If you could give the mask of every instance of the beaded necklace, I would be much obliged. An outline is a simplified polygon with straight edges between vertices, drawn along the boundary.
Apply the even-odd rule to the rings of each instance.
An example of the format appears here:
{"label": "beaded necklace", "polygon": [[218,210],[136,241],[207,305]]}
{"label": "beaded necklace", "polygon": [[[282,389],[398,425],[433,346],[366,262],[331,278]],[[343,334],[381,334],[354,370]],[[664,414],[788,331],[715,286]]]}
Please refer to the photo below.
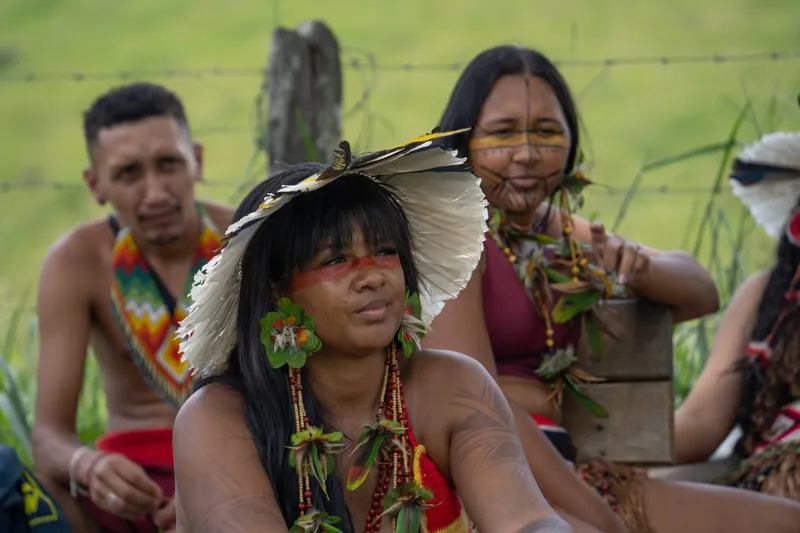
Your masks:
{"label": "beaded necklace", "polygon": [[[511,264],[539,310],[546,323],[546,345],[550,350],[554,348],[553,312],[554,304],[551,289],[558,289],[571,281],[573,285],[584,284],[589,288],[590,281],[598,280],[602,285],[603,291],[598,295],[608,297],[613,293],[612,283],[601,269],[590,265],[582,246],[574,237],[574,224],[570,211],[562,207],[561,218],[563,238],[559,250],[552,248],[560,244],[557,240],[542,234],[534,234],[513,229],[500,210],[494,210],[489,220],[489,235]],[[512,249],[515,240],[534,241],[541,245],[551,245],[549,251],[539,245],[522,257]],[[568,205],[569,200],[568,191],[563,188],[560,193],[561,205]]]}
{"label": "beaded necklace", "polygon": [[[545,322],[545,345],[547,350],[544,359],[536,372],[539,377],[552,384],[553,392],[551,398],[556,406],[560,406],[565,389],[578,396],[582,403],[599,417],[607,416],[605,409],[581,392],[579,384],[603,381],[578,368],[574,345],[561,348],[555,346],[553,323],[565,323],[579,317],[590,334],[590,342],[596,345],[600,337],[599,330],[607,331],[593,312],[594,305],[602,299],[616,295],[618,291],[603,269],[590,263],[583,245],[575,239],[571,205],[580,195],[563,186],[558,195],[562,229],[562,239],[555,239],[546,235],[516,230],[512,228],[501,211],[495,209],[489,218],[488,231],[489,235],[511,264]],[[514,251],[515,241],[532,241],[538,245],[531,250],[521,254],[519,245]]]}
{"label": "beaded necklace", "polygon": [[[397,531],[397,512],[392,513],[387,508],[387,496],[396,493],[394,498],[389,499],[400,504],[405,503],[417,503],[420,507],[424,507],[423,502],[417,502],[420,496],[425,496],[425,490],[414,486],[412,467],[409,460],[411,448],[407,432],[403,430],[388,442],[384,449],[387,460],[379,461],[379,475],[364,529],[364,533],[377,533],[380,529],[382,518],[387,515],[392,515],[392,530]],[[383,421],[388,420],[404,429],[409,427],[409,419],[404,397],[404,390],[400,375],[396,346],[393,342],[386,350],[386,359],[377,415],[377,426]],[[298,461],[295,466],[298,477],[299,510],[300,516],[296,524],[310,523],[321,518],[322,513],[315,510],[312,499],[311,480],[306,463]],[[303,387],[300,369],[289,368],[289,381],[296,432],[313,431],[303,403]]]}

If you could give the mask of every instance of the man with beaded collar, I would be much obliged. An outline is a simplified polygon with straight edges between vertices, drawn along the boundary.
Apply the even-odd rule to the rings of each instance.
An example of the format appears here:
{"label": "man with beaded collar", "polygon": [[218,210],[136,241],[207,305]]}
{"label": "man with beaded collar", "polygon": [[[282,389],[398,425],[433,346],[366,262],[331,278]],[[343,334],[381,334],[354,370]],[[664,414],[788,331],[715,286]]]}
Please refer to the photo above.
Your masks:
{"label": "man with beaded collar", "polygon": [[227,233],[225,249],[196,277],[189,314],[181,325],[182,351],[199,376],[198,389],[181,409],[175,424],[176,502],[179,531],[274,532],[468,532],[466,513],[482,533],[572,531],[544,500],[532,476],[517,437],[510,408],[491,376],[478,364],[459,353],[419,350],[420,340],[436,313],[464,287],[479,259],[486,225],[486,203],[477,180],[454,154],[432,145],[432,139],[449,134],[431,134],[394,148],[352,159],[347,142],[341,143],[329,167],[315,164],[294,165],[261,182],[242,202]]}
{"label": "man with beaded collar", "polygon": [[[96,525],[103,531],[171,531],[174,524],[172,457],[172,425],[177,409],[192,390],[188,366],[181,362],[174,336],[178,321],[185,313],[186,299],[193,274],[219,250],[221,235],[215,230],[230,224],[231,208],[195,199],[194,186],[203,176],[203,146],[193,141],[182,101],[165,87],[149,83],[135,83],[111,89],[96,99],[84,115],[84,132],[90,163],[83,176],[96,202],[113,207],[113,215],[82,223],[53,244],[44,261],[38,293],[39,358],[36,409],[33,434],[36,475],[64,507],[76,531],[91,531]],[[102,373],[108,419],[107,433],[91,446],[82,446],[76,428],[76,412],[89,345]]]}
{"label": "man with beaded collar", "polygon": [[709,457],[737,424],[744,433],[736,448],[744,462],[730,481],[735,486],[800,501],[800,162],[800,133],[777,132],[765,135],[755,143],[745,147],[735,162],[731,178],[732,190],[749,209],[754,219],[770,237],[778,240],[777,257],[772,267],[753,275],[740,287],[730,303],[721,323],[708,361],[698,381],[676,415],[676,453],[680,462],[702,461]]}

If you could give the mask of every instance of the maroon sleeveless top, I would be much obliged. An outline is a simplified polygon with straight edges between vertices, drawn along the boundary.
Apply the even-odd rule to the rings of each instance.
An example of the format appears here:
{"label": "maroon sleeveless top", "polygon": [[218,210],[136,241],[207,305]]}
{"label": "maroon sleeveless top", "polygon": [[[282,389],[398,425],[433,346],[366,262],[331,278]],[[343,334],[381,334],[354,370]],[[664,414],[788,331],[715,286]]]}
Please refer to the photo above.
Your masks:
{"label": "maroon sleeveless top", "polygon": [[[485,259],[485,270],[482,280],[482,288],[485,320],[496,364],[498,375],[507,375],[528,378],[537,378],[535,372],[542,360],[542,356],[546,351],[546,324],[508,259],[488,235],[484,243]],[[577,348],[577,343],[580,333],[580,321],[574,320],[566,324],[553,324],[555,348],[563,348],[571,344]]]}

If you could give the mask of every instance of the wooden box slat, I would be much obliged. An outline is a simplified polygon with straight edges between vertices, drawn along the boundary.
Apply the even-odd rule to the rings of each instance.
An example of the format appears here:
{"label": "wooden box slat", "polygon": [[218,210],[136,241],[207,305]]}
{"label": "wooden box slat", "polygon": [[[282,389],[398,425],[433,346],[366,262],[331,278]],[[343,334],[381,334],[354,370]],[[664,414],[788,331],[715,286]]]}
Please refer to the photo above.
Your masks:
{"label": "wooden box slat", "polygon": [[665,465],[674,463],[673,434],[674,404],[672,380],[646,382],[584,384],[582,388],[590,397],[607,408],[609,418],[598,418],[565,393],[563,408],[563,422],[577,449],[579,460],[595,458],[618,462],[647,465]]}
{"label": "wooden box slat", "polygon": [[663,380],[671,379],[673,375],[673,319],[669,307],[642,300],[626,299],[628,300],[611,300],[601,306],[598,312],[601,319],[619,335],[619,340],[603,334],[603,353],[593,353],[587,342],[585,332],[582,336],[577,352],[580,368],[596,376],[605,378],[610,381]]}

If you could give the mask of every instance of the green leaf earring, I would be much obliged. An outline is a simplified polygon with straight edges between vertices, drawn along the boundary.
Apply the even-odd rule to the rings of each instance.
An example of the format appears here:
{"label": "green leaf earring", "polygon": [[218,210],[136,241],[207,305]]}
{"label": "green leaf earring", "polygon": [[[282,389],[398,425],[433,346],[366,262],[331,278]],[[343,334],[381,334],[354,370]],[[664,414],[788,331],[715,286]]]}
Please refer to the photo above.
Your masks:
{"label": "green leaf earring", "polygon": [[406,358],[410,357],[413,353],[421,348],[421,341],[425,333],[425,326],[421,319],[421,303],[419,293],[415,293],[411,294],[406,290],[406,302],[405,313],[396,337],[402,348],[402,352]]}
{"label": "green leaf earring", "polygon": [[322,343],[315,334],[315,322],[313,318],[304,312],[302,308],[294,304],[287,298],[281,298],[277,303],[278,310],[269,313],[260,321],[261,327],[261,340],[272,368],[277,369],[287,365],[292,368],[298,369],[304,366],[309,356],[316,352],[322,347]]}

